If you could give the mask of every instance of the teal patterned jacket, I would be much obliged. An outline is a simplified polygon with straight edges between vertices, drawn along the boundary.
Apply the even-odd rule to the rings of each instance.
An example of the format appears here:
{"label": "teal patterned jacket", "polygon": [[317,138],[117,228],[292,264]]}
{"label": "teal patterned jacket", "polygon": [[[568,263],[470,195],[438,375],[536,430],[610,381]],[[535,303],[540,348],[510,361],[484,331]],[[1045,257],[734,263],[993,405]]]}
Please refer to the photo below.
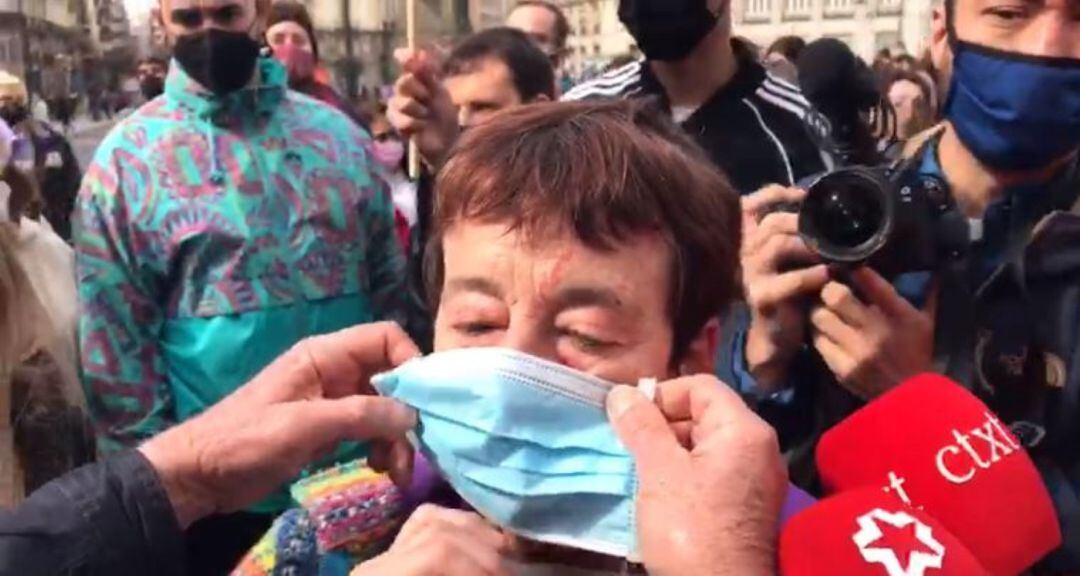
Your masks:
{"label": "teal patterned jacket", "polygon": [[395,236],[392,201],[384,181],[375,174],[369,153],[370,137],[339,111],[286,88],[286,71],[272,59],[262,58],[254,86],[220,98],[204,92],[174,61],[164,95],[142,107],[108,134],[88,170],[79,195],[76,218],[76,244],[81,316],[79,331],[84,386],[105,452],[137,444],[172,424],[191,418],[241,386],[274,358],[305,337],[377,320],[405,321],[406,266]]}

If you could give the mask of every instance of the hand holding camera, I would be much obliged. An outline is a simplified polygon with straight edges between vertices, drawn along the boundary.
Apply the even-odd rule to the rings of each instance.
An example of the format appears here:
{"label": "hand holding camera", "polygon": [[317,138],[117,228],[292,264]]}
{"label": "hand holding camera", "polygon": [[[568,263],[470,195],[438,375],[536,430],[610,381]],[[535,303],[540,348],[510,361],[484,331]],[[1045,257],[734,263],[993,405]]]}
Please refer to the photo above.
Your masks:
{"label": "hand holding camera", "polygon": [[932,289],[923,310],[916,308],[901,296],[888,281],[867,266],[851,272],[847,277],[854,287],[838,282],[829,282],[820,292],[820,303],[814,306],[810,314],[813,345],[843,387],[860,398],[872,400],[910,378],[932,370],[936,301],[936,290]]}
{"label": "hand holding camera", "polygon": [[743,237],[741,256],[745,297],[751,311],[752,318],[745,349],[747,364],[752,375],[763,392],[772,391],[786,383],[788,366],[806,340],[807,301],[829,282],[829,273],[822,261],[807,245],[798,233],[798,214],[775,210],[776,205],[796,205],[804,199],[806,192],[800,189],[771,186],[742,199]]}
{"label": "hand holding camera", "polygon": [[930,368],[933,349],[934,297],[923,311],[904,300],[888,281],[905,272],[932,271],[964,254],[970,240],[968,222],[956,208],[942,181],[918,174],[912,167],[896,169],[853,167],[828,173],[816,179],[806,190],[769,187],[745,199],[743,261],[745,292],[752,314],[745,351],[748,368],[764,393],[786,384],[788,365],[807,338],[806,321],[811,321],[810,340],[842,384],[860,397],[871,399],[907,377]]}

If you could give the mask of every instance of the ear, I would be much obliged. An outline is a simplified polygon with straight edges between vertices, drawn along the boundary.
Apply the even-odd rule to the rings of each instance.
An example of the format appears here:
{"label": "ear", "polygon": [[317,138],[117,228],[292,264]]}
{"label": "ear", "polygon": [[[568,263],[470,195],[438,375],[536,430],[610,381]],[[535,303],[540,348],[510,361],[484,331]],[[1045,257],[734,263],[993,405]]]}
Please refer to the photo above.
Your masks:
{"label": "ear", "polygon": [[551,101],[551,98],[545,94],[538,94],[526,103],[529,104],[547,102]]}
{"label": "ear", "polygon": [[683,357],[677,366],[679,375],[684,376],[698,374],[712,374],[715,369],[715,355],[719,340],[720,330],[720,323],[718,319],[714,318],[708,321],[688,347]]}
{"label": "ear", "polygon": [[[935,69],[939,71],[946,71],[951,69],[951,65],[952,55],[948,40],[947,23],[945,10],[945,6],[940,4],[934,8],[932,15],[930,39],[930,56]],[[944,83],[947,79],[938,77],[937,81]]]}

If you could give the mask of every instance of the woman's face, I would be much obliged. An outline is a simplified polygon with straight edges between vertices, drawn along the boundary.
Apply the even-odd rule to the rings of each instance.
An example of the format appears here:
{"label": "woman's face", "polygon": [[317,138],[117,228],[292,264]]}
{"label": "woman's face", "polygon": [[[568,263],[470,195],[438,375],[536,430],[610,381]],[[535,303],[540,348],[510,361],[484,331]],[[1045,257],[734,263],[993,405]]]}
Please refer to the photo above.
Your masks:
{"label": "woman's face", "polygon": [[295,22],[289,21],[283,21],[275,24],[268,29],[266,33],[266,40],[271,49],[276,49],[284,46],[288,46],[305,51],[309,53],[313,52],[312,41],[304,28]]}

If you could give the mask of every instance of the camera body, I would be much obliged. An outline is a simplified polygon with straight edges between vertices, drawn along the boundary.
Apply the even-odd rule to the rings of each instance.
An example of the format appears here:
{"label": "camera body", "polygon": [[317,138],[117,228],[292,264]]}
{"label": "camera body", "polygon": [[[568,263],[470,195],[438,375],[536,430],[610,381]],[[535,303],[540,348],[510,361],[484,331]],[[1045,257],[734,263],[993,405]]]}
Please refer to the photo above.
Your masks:
{"label": "camera body", "polygon": [[967,251],[971,239],[969,222],[956,206],[945,182],[938,178],[919,173],[912,162],[896,167],[846,167],[815,177],[807,188],[807,195],[798,210],[800,235],[809,247],[828,264],[852,267],[867,265],[887,279],[903,273],[938,269],[945,262],[961,258]]}

